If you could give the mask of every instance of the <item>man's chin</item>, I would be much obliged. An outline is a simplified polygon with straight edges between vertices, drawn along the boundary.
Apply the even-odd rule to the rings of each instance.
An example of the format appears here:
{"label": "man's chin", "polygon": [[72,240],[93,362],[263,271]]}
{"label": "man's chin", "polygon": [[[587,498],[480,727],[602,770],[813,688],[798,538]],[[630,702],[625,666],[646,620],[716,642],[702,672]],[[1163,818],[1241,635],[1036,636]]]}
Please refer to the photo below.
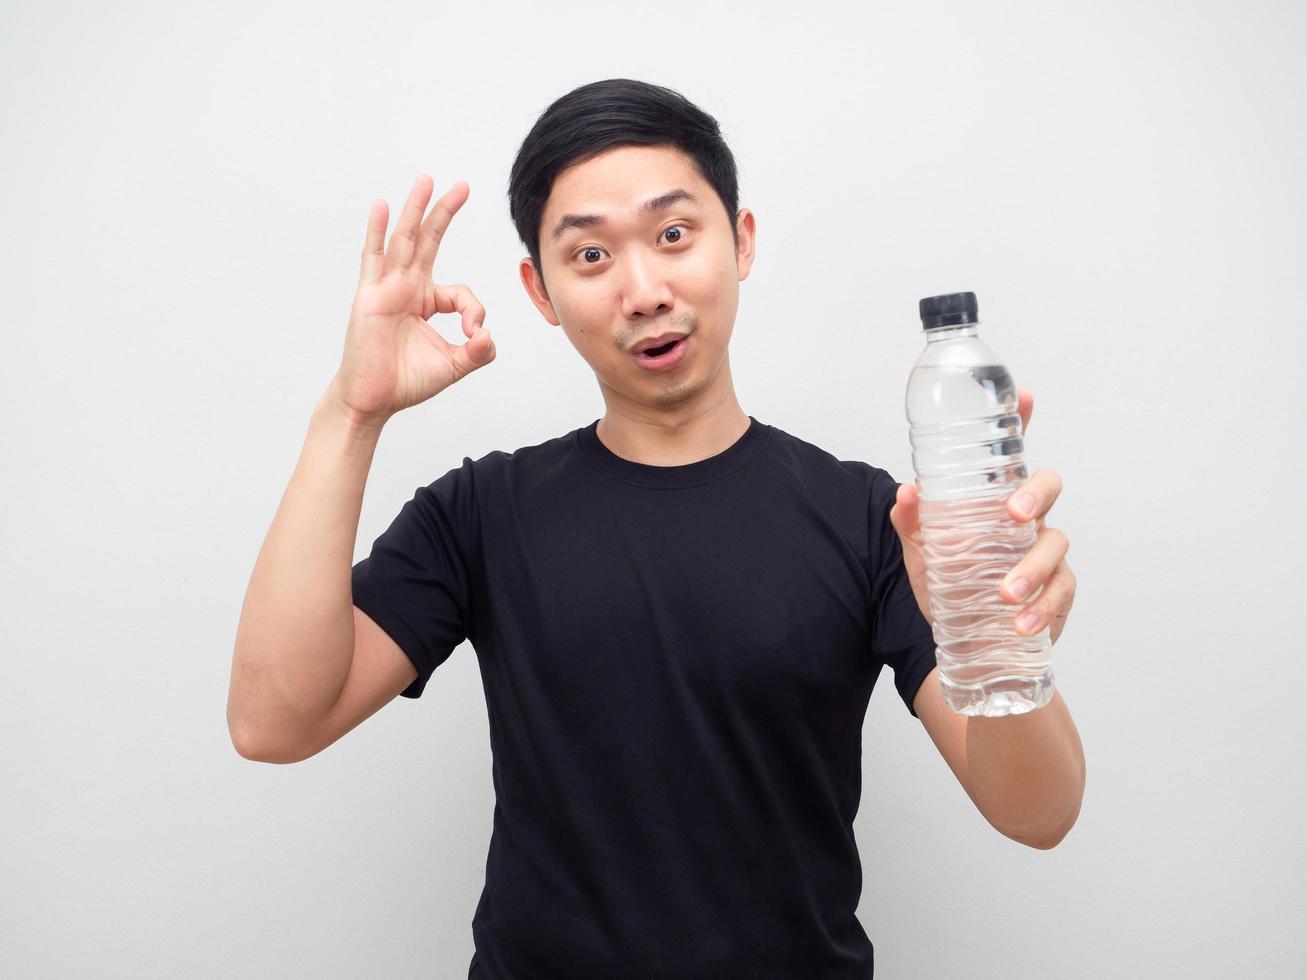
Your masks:
{"label": "man's chin", "polygon": [[668,381],[665,385],[660,386],[651,394],[650,403],[655,407],[664,409],[681,406],[692,400],[702,392],[705,386],[703,379],[696,377],[688,377]]}

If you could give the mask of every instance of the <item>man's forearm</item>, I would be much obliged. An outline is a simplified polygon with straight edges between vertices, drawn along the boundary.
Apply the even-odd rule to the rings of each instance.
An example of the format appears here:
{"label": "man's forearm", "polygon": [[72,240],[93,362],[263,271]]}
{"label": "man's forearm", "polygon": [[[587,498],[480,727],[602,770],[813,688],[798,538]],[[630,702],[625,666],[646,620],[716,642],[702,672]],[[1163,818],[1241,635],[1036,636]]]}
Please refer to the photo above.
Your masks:
{"label": "man's forearm", "polygon": [[1059,691],[1048,704],[1030,713],[994,718],[974,716],[967,717],[966,744],[968,791],[986,819],[1005,835],[1040,849],[1055,846],[1074,825],[1080,811],[1085,782],[1085,762],[1079,734]]}
{"label": "man's forearm", "polygon": [[332,399],[330,388],[315,407],[300,459],[254,566],[237,630],[228,706],[228,721],[237,749],[254,754],[271,745],[277,751],[329,710],[343,686],[351,664],[354,642],[351,569],[364,489],[381,426],[359,424]]}

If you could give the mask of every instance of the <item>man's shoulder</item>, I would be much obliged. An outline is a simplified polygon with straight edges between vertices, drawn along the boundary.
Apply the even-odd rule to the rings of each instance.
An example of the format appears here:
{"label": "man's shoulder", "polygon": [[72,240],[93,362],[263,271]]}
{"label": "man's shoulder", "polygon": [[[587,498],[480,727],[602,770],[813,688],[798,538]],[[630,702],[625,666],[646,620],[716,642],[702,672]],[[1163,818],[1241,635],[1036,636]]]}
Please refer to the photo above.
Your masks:
{"label": "man's shoulder", "polygon": [[879,483],[897,483],[886,470],[865,460],[838,455],[814,442],[773,425],[770,446],[773,456],[796,473],[805,477],[830,481],[840,486],[861,488],[864,493]]}
{"label": "man's shoulder", "polygon": [[465,455],[461,466],[452,468],[451,473],[462,469],[472,475],[527,469],[555,461],[570,454],[575,446],[577,430],[572,431],[511,450],[495,449],[486,451],[478,455]]}
{"label": "man's shoulder", "polygon": [[569,432],[519,447],[510,451],[500,450],[493,451],[481,458],[500,465],[517,466],[526,466],[567,455],[575,449],[577,429]]}

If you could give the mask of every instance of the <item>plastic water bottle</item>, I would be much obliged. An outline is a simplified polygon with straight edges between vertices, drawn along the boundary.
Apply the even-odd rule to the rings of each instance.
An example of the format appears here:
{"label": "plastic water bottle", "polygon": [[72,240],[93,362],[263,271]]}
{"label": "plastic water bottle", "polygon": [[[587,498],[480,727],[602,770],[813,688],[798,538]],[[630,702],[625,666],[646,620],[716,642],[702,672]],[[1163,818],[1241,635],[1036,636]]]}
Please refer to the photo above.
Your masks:
{"label": "plastic water bottle", "polygon": [[1029,712],[1049,702],[1054,692],[1049,629],[1028,637],[1017,633],[1013,620],[1021,607],[1004,603],[998,594],[1001,581],[1036,542],[1035,522],[1018,523],[1007,515],[1006,500],[1027,475],[1017,395],[1012,378],[995,353],[978,336],[978,304],[972,291],[923,298],[918,306],[927,345],[914,366],[907,385],[906,406],[918,492],[932,626],[944,698],[957,713],[992,717]]}

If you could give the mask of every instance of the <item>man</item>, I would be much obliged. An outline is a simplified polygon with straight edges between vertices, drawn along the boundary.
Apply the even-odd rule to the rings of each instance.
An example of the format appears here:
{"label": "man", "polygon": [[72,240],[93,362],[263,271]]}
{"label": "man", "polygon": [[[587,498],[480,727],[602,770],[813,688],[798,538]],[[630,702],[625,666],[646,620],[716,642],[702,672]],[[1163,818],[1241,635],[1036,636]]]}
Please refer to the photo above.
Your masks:
{"label": "man", "polygon": [[[439,244],[470,189],[458,181],[423,218],[434,187],[420,175],[386,247],[387,206],[374,202],[341,366],[316,408],[303,453],[256,564],[238,628],[228,715],[234,744],[247,759],[298,761],[328,746],[396,696],[419,697],[433,670],[466,638],[475,647],[488,703],[496,803],[484,890],[474,916],[472,974],[483,978],[612,977],[871,977],[874,949],[855,916],[862,878],[851,825],[860,799],[861,723],[882,666],[984,816],[1005,835],[1038,848],[1054,847],[1076,821],[1085,769],[1077,733],[1061,697],[1028,715],[965,719],[943,703],[928,620],[915,490],[865,462],[844,461],[744,413],[733,390],[728,351],[739,291],[754,259],[755,216],[738,206],[734,163],[714,120],[670,90],[620,78],[580,87],[549,107],[524,141],[512,170],[509,209],[526,247],[520,279],[545,320],[561,329],[597,375],[606,411],[595,423],[535,446],[469,459],[414,495],[362,561],[350,567],[365,480],[384,421],[494,360],[483,307],[466,286],[436,286],[431,275]],[[1038,472],[1012,496],[1011,511],[1041,527],[1037,545],[1006,580],[1004,599],[1037,615],[1020,633],[1060,632],[1074,592],[1064,536],[1042,524],[1061,487],[1055,472]],[[459,311],[467,343],[449,344],[426,322],[434,313]]]}

